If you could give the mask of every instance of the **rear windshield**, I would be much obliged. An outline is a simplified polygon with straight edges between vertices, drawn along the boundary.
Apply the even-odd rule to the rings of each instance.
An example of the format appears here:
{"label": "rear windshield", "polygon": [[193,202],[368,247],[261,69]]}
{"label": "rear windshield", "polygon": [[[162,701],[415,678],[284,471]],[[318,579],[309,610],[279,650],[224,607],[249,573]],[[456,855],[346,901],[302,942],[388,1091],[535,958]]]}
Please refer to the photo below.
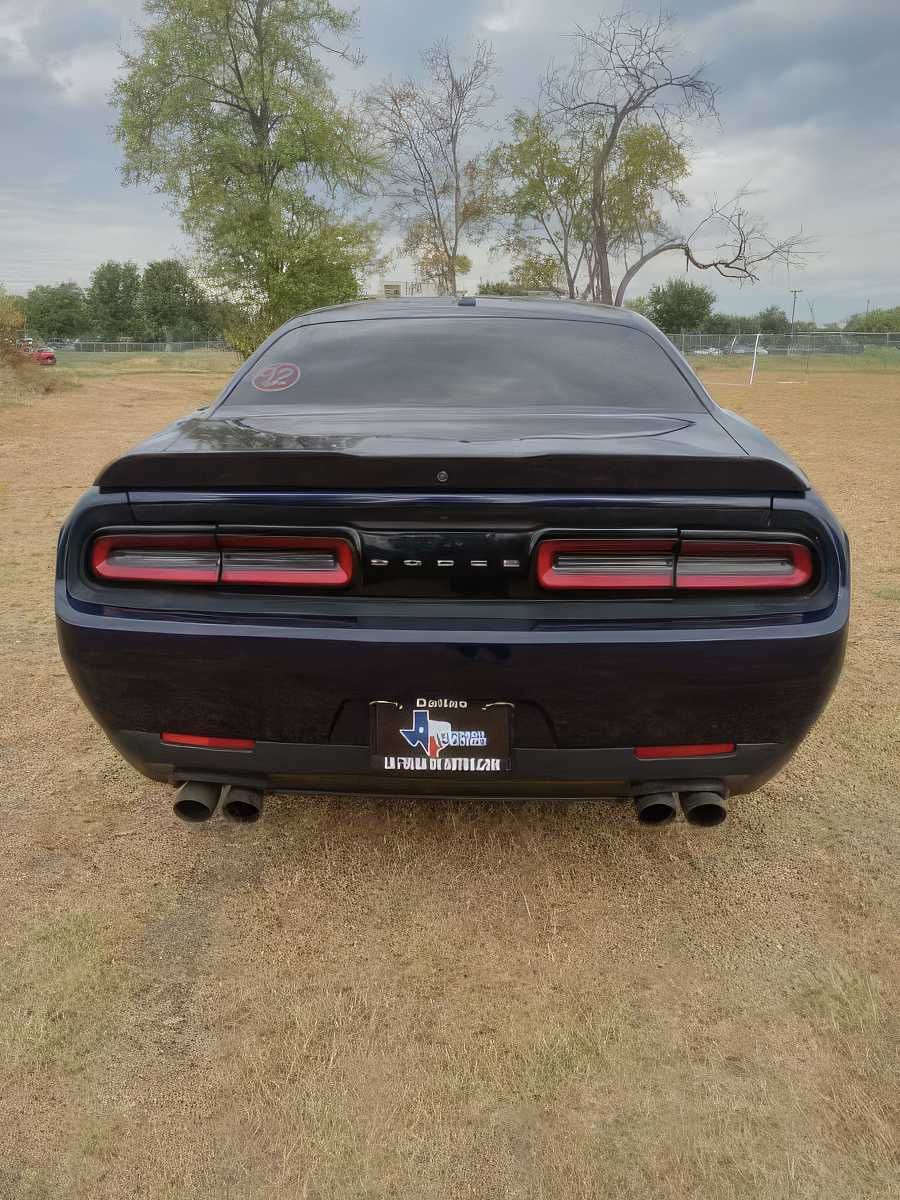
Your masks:
{"label": "rear windshield", "polygon": [[268,405],[318,412],[358,407],[442,405],[516,412],[590,408],[682,413],[703,410],[701,402],[661,347],[643,331],[610,323],[564,319],[466,316],[382,318],[308,325],[284,334],[247,373],[228,398],[224,407]]}

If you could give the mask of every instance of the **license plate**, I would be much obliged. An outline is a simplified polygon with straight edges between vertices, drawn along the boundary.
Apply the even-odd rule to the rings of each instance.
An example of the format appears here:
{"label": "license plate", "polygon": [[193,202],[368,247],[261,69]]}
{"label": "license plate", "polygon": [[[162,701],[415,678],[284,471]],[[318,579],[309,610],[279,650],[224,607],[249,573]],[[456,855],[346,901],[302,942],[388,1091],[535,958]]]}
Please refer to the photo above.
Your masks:
{"label": "license plate", "polygon": [[374,701],[371,705],[371,765],[375,770],[399,774],[499,774],[510,770],[512,705],[504,702],[493,703],[432,699],[421,697],[412,702]]}

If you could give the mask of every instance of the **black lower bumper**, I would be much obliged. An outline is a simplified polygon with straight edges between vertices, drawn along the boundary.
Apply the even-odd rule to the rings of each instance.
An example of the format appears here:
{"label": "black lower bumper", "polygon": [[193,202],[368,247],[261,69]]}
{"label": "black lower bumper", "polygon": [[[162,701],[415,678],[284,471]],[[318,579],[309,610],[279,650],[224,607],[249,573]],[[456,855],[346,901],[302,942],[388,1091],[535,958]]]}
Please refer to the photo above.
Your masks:
{"label": "black lower bumper", "polygon": [[791,755],[794,746],[774,743],[739,745],[729,754],[678,759],[639,760],[631,748],[574,749],[515,749],[512,772],[492,775],[404,775],[371,771],[368,747],[352,745],[307,745],[261,741],[250,751],[229,751],[168,745],[155,734],[119,730],[110,735],[115,747],[144,774],[160,782],[179,783],[188,779],[255,787],[265,791],[493,799],[498,800],[587,798],[629,795],[634,787],[649,782],[670,783],[673,790],[713,783],[732,795],[752,791],[774,775]]}

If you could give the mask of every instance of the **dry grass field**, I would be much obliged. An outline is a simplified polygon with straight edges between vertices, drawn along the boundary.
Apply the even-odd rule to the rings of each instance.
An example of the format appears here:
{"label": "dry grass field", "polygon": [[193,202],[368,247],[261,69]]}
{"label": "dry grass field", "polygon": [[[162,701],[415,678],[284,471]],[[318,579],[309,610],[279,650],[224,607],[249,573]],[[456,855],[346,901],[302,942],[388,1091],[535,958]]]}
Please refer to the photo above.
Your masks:
{"label": "dry grass field", "polygon": [[855,557],[855,607],[846,672],[830,708],[790,767],[764,790],[733,803],[731,819],[718,829],[638,827],[627,805],[503,806],[371,802],[299,796],[272,798],[258,827],[184,826],[171,817],[171,791],[142,779],[116,757],[75,696],[56,651],[52,614],[53,549],[59,522],[105,460],[213,394],[225,372],[207,364],[123,362],[61,370],[60,391],[0,402],[3,553],[0,577],[0,1197],[7,1200],[427,1198],[431,1200],[676,1200],[868,1200],[900,1196],[900,754],[900,373],[822,372],[785,383],[766,370],[751,391],[733,386],[734,372],[703,370],[717,399],[756,421],[797,456],[849,527]]}

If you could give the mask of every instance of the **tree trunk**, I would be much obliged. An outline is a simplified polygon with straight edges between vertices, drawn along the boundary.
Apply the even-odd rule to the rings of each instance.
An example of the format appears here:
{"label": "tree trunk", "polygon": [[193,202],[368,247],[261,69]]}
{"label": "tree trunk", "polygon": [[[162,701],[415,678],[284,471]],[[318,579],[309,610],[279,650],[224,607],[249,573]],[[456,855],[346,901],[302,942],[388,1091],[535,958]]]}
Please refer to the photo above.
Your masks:
{"label": "tree trunk", "polygon": [[599,298],[601,303],[613,305],[613,297],[609,263],[609,241],[604,209],[605,199],[605,182],[604,178],[605,164],[602,149],[597,149],[594,154],[593,165],[593,180],[591,206],[592,226],[592,242],[594,253],[596,278],[599,284]]}

